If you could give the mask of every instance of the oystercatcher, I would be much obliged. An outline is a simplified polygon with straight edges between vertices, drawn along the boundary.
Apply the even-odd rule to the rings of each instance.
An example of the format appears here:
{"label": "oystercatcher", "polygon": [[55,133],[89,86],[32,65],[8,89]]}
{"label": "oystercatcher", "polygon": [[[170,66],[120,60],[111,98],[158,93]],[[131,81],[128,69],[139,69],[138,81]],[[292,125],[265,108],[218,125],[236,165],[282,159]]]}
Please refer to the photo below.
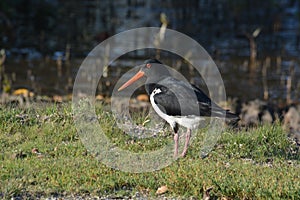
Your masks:
{"label": "oystercatcher", "polygon": [[174,157],[177,157],[178,151],[178,142],[179,138],[178,133],[179,125],[183,126],[187,128],[186,138],[184,148],[181,154],[182,158],[186,155],[191,134],[191,130],[197,128],[200,122],[206,118],[204,117],[224,117],[229,123],[235,123],[240,119],[237,115],[221,108],[215,103],[200,89],[194,85],[190,84],[187,82],[173,78],[169,71],[161,62],[156,59],[150,59],[145,61],[138,73],[120,87],[117,91],[121,91],[139,79],[145,76],[147,77],[145,85],[145,89],[150,97],[150,101],[153,108],[159,116],[169,123],[174,132]]}

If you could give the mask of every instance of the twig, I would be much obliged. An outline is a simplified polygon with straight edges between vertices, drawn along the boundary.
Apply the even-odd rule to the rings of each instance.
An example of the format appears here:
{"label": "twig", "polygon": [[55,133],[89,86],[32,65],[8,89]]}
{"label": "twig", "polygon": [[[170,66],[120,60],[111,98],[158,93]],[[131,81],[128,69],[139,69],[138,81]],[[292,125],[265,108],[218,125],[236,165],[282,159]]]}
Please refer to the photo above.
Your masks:
{"label": "twig", "polygon": [[286,98],[287,104],[290,104],[292,102],[291,97],[291,92],[292,82],[292,78],[294,75],[294,66],[293,61],[290,66],[290,73],[287,78],[287,82],[286,86],[287,90],[287,94]]}
{"label": "twig", "polygon": [[264,100],[268,100],[269,96],[268,90],[267,77],[267,70],[269,66],[270,68],[271,61],[270,57],[267,57],[264,64],[263,65],[262,74],[263,84],[264,96]]}

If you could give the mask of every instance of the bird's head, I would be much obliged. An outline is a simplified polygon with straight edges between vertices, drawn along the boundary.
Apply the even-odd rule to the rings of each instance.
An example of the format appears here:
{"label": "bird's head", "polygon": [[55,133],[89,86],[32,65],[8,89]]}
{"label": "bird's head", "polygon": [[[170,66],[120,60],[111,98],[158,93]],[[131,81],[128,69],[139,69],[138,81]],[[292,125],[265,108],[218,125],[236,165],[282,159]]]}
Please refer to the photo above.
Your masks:
{"label": "bird's head", "polygon": [[146,79],[151,81],[149,82],[155,83],[157,79],[158,80],[163,76],[169,76],[170,74],[168,70],[159,60],[155,59],[147,59],[143,64],[140,70],[129,80],[121,86],[118,90],[119,91],[123,90],[124,89],[136,81],[145,76],[148,78]]}

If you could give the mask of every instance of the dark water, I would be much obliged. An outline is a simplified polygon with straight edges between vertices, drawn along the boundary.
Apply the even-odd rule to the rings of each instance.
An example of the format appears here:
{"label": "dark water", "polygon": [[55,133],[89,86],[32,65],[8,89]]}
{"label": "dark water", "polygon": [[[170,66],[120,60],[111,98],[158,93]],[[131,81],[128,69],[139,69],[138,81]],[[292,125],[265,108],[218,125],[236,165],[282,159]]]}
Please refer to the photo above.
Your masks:
{"label": "dark water", "polygon": [[57,61],[49,59],[37,60],[28,60],[18,59],[16,60],[8,60],[5,65],[5,70],[12,82],[12,86],[13,90],[21,88],[26,88],[31,90],[39,95],[64,95],[72,93],[72,85],[78,69],[83,59],[74,60],[67,62],[62,63],[61,68],[57,63]]}
{"label": "dark water", "polygon": [[247,65],[247,60],[240,58],[235,59],[228,63],[222,63],[219,65],[222,76],[225,84],[227,95],[233,97],[238,97],[243,100],[256,99],[254,98],[264,99],[264,87],[267,88],[268,96],[268,100],[279,102],[285,102],[287,97],[287,81],[290,77],[292,82],[291,89],[291,98],[295,101],[299,101],[300,95],[300,75],[299,60],[286,58],[288,59],[282,58],[278,62],[279,57],[269,57],[271,65],[267,66],[267,72],[265,76],[263,73],[263,68],[266,67],[266,63],[268,58],[261,60],[256,68],[253,73],[249,72]]}
{"label": "dark water", "polygon": [[[225,85],[226,93],[228,97],[237,97],[243,101],[257,98],[264,99],[264,85],[268,93],[268,101],[285,102],[287,95],[287,80],[290,76],[292,81],[291,90],[291,97],[293,101],[300,101],[300,73],[299,60],[295,58],[274,57],[270,57],[259,60],[256,68],[251,73],[248,66],[249,62],[248,57],[238,57],[231,57],[225,60],[217,59],[215,61],[219,69]],[[78,70],[83,59],[71,59],[69,62],[63,61],[61,65],[54,60],[50,59],[37,60],[9,59],[5,65],[6,74],[12,79],[12,89],[27,88],[32,90],[39,95],[66,95],[72,93],[72,87]],[[143,63],[143,58],[139,59],[135,59],[124,56],[112,63],[108,71],[108,77],[99,79],[100,81],[97,93],[109,96],[111,91],[119,77],[128,70],[135,66]],[[187,79],[203,88],[200,75],[196,73],[183,63],[179,70]],[[161,58],[166,64],[171,65],[176,62],[176,58],[167,59]],[[266,67],[266,76],[262,72],[264,67]]]}
{"label": "dark water", "polygon": [[[227,96],[248,100],[257,98],[285,102],[290,90],[291,100],[300,102],[300,68],[299,64],[300,46],[300,5],[299,1],[289,0],[267,1],[263,3],[259,1],[220,1],[216,3],[212,1],[195,1],[190,5],[184,5],[176,1],[162,3],[161,8],[157,9],[150,3],[144,3],[125,6],[126,1],[105,1],[107,5],[103,3],[100,7],[107,11],[106,6],[110,5],[110,13],[112,21],[107,18],[108,14],[99,10],[100,14],[104,16],[102,21],[93,21],[92,12],[88,16],[84,9],[91,11],[95,6],[78,7],[76,3],[61,3],[66,6],[62,12],[67,16],[59,17],[60,22],[56,26],[56,34],[46,34],[44,39],[46,43],[41,43],[34,49],[20,47],[16,48],[7,48],[7,59],[5,65],[5,72],[12,83],[12,89],[27,88],[32,90],[39,95],[64,95],[72,93],[72,86],[78,69],[85,55],[97,44],[91,43],[91,39],[86,38],[90,43],[85,43],[79,33],[89,27],[94,34],[96,27],[111,27],[105,37],[136,26],[160,26],[159,14],[163,12],[168,16],[170,22],[167,28],[173,28],[190,36],[199,42],[210,54],[214,59],[220,71],[225,84]],[[131,55],[115,61],[109,69],[108,78],[102,78],[99,87],[98,93],[109,95],[119,77],[131,67],[141,64],[146,56]],[[257,50],[257,58],[255,68],[250,68],[249,57],[250,53],[248,40],[245,36],[245,32],[251,34],[258,28],[262,31],[255,39]],[[60,44],[53,47],[63,49],[66,45],[65,37],[66,31],[72,48],[70,61],[58,60],[64,50],[49,54],[47,47],[47,43]],[[23,32],[19,30],[20,34],[10,41],[19,41],[18,45],[11,43],[6,44],[20,46],[30,46],[31,42],[26,40]],[[192,72],[188,66],[183,66],[180,71],[192,82],[199,79],[198,75]],[[163,61],[172,66],[177,60],[163,57]],[[27,38],[31,38],[36,44],[36,35],[28,31]],[[89,21],[88,27],[82,26],[85,20]],[[144,16],[145,10],[149,9],[148,18]],[[78,54],[77,49],[86,49]],[[66,30],[67,25],[75,25]],[[291,83],[290,89],[286,88],[289,82]],[[52,6],[60,6],[59,2]],[[63,32],[58,27],[63,27]],[[80,17],[75,17],[81,13]],[[68,22],[64,25],[64,20]],[[80,26],[77,30],[75,26]],[[90,38],[95,38],[92,34]]]}

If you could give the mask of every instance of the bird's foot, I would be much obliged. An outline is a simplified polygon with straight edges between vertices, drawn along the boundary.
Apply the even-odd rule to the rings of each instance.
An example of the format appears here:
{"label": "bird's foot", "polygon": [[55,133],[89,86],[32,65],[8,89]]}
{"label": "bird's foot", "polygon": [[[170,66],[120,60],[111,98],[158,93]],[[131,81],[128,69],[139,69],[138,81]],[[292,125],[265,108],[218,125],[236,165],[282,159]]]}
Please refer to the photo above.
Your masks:
{"label": "bird's foot", "polygon": [[181,157],[185,157],[187,153],[187,148],[186,150],[183,150],[182,154],[181,152]]}
{"label": "bird's foot", "polygon": [[185,156],[187,152],[190,139],[191,134],[191,130],[189,129],[188,128],[186,135],[186,139],[183,151],[181,154],[181,157],[185,157]]}
{"label": "bird's foot", "polygon": [[175,155],[173,155],[175,159],[179,156],[178,155],[175,151],[174,154]]}
{"label": "bird's foot", "polygon": [[178,133],[175,133],[174,136],[174,158],[177,158],[178,154]]}

